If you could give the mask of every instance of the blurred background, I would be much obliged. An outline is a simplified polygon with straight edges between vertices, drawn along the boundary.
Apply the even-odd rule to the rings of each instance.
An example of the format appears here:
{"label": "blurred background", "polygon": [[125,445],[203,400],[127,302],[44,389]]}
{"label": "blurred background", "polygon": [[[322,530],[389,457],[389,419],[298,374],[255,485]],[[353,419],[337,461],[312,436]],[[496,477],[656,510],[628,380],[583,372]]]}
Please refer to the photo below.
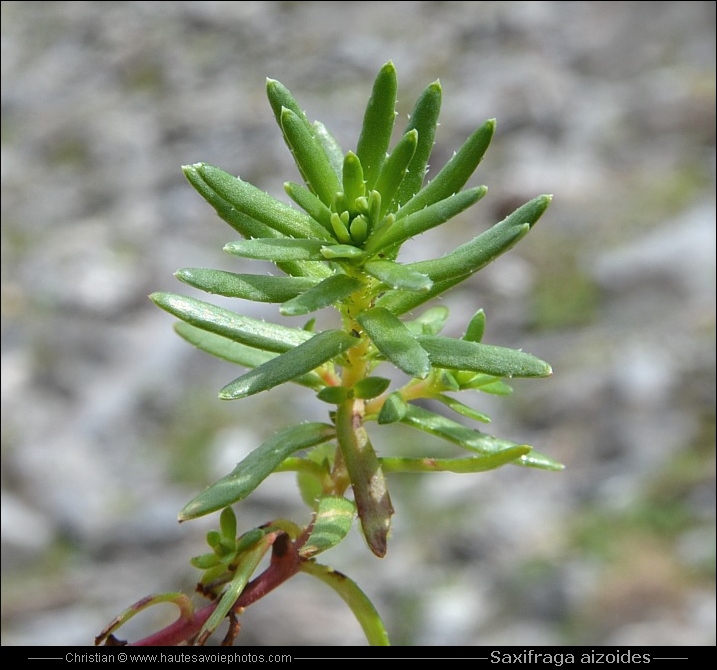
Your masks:
{"label": "blurred background", "polygon": [[[292,90],[312,120],[319,118],[347,150],[354,148],[375,73],[392,59],[399,75],[398,131],[423,87],[440,77],[445,97],[432,162],[434,173],[486,118],[498,117],[498,134],[471,183],[489,185],[488,197],[435,234],[406,247],[406,258],[432,258],[483,231],[524,201],[544,192],[556,194],[552,207],[522,244],[445,298],[452,312],[447,331],[458,335],[479,306],[487,313],[486,342],[522,348],[552,363],[554,375],[546,380],[519,380],[510,398],[476,397],[470,401],[493,417],[490,433],[530,444],[568,466],[561,474],[511,467],[479,475],[394,476],[390,482],[396,514],[387,558],[379,561],[368,552],[358,532],[322,560],[352,577],[376,603],[396,645],[714,645],[715,632],[715,2],[207,2],[2,2],[2,645],[88,644],[113,616],[148,593],[192,589],[198,575],[187,559],[205,551],[204,534],[217,517],[178,526],[175,515],[188,500],[278,429],[295,420],[326,420],[326,405],[284,387],[237,403],[220,402],[216,393],[240,371],[194,350],[172,332],[172,319],[146,299],[156,289],[195,295],[171,275],[180,266],[257,271],[221,251],[236,235],[186,183],[179,166],[200,161],[215,164],[283,199],[282,182],[299,178],[265,99],[265,77],[278,79]],[[364,645],[360,628],[340,599],[320,583],[302,574],[245,612],[239,645]],[[237,511],[242,530],[281,515],[308,520],[290,475],[273,475]],[[433,439],[408,429],[371,433],[380,454],[430,452]],[[132,639],[175,618],[171,607],[160,607],[119,632]],[[225,301],[242,313],[278,320],[276,307]]]}

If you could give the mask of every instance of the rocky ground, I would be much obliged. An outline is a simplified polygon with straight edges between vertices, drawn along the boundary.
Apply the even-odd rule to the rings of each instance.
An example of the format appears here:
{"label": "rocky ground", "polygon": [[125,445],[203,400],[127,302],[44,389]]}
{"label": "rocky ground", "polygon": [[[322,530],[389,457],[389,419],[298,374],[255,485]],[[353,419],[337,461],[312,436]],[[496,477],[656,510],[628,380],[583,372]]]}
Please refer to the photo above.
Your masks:
{"label": "rocky ground", "polygon": [[[326,559],[354,578],[376,602],[397,645],[715,644],[715,4],[711,2],[2,2],[2,645],[87,644],[116,613],[148,593],[191,588],[195,576],[186,559],[203,551],[203,521],[178,527],[175,514],[188,499],[283,424],[303,418],[325,418],[325,408],[283,389],[238,403],[220,403],[215,394],[236,372],[194,351],[172,333],[171,319],[145,298],[152,290],[188,291],[171,276],[179,266],[239,268],[220,248],[235,237],[184,180],[178,167],[199,161],[215,164],[281,197],[281,183],[298,178],[264,98],[265,77],[280,79],[347,149],[353,148],[374,74],[390,58],[398,68],[400,123],[423,86],[440,77],[445,96],[433,164],[440,167],[478,124],[497,116],[498,134],[474,181],[490,186],[489,196],[445,232],[410,250],[418,259],[435,256],[500,219],[510,209],[539,193],[555,193],[554,204],[531,236],[447,300],[455,333],[479,306],[488,316],[487,342],[521,347],[551,362],[556,374],[549,380],[520,381],[512,397],[484,405],[496,434],[532,444],[569,466],[560,474],[510,468],[484,475],[407,476],[392,483],[397,514],[387,559],[373,559],[356,534]],[[240,645],[362,645],[360,628],[337,596],[307,578],[298,578],[246,612]],[[302,514],[290,475],[275,475],[237,512],[243,528],[282,515]],[[403,450],[414,436],[396,432],[382,450]],[[125,632],[132,637],[157,622],[150,616]]]}

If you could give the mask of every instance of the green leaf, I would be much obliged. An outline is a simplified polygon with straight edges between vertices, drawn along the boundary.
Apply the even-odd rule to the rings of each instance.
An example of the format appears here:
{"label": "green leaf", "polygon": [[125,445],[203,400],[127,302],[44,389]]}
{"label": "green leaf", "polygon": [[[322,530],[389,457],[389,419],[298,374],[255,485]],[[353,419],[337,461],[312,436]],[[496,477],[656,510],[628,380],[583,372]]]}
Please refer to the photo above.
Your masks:
{"label": "green leaf", "polygon": [[192,166],[196,172],[214,192],[237,209],[282,234],[288,237],[329,239],[329,234],[320,224],[307,215],[276,199],[258,188],[215,167],[201,163]]}
{"label": "green leaf", "polygon": [[490,423],[490,417],[476,410],[452,397],[441,394],[434,397],[437,400],[459,414],[483,423]]}
{"label": "green leaf", "polygon": [[230,583],[210,617],[204,622],[197,639],[198,644],[202,646],[208,637],[217,629],[234,605],[246,586],[251,576],[256,570],[265,554],[271,545],[270,536],[266,535],[256,545],[241,555]]}
{"label": "green leaf", "polygon": [[357,316],[357,320],[380,352],[399,369],[414,377],[425,378],[430,371],[431,367],[429,358],[425,351],[403,323],[388,311],[382,308],[373,308],[362,312]]}
{"label": "green leaf", "polygon": [[[491,436],[476,430],[470,429],[458,423],[447,418],[416,406],[409,404],[407,412],[401,422],[418,429],[451,442],[465,449],[484,455],[492,455],[501,453],[505,450],[519,446],[523,446],[507,440]],[[555,471],[564,469],[563,465],[551,458],[532,450],[527,454],[510,463],[517,465]]]}
{"label": "green leaf", "polygon": [[220,519],[220,526],[222,535],[226,540],[230,540],[233,546],[236,542],[237,532],[237,522],[235,513],[231,507],[227,507],[221,512]]}
{"label": "green leaf", "polygon": [[396,315],[400,315],[441,294],[463,281],[509,249],[525,236],[532,226],[540,217],[550,203],[552,196],[543,195],[525,204],[504,220],[467,243],[438,259],[422,261],[406,265],[411,269],[424,273],[434,281],[433,287],[425,293],[408,293],[396,291],[390,291],[380,298],[377,304],[388,309]]}
{"label": "green leaf", "polygon": [[403,181],[394,199],[393,212],[411,199],[418,192],[422,185],[426,171],[428,160],[432,151],[437,124],[440,111],[442,93],[440,83],[436,81],[428,86],[419,97],[411,114],[407,130],[415,129],[418,133],[418,145],[408,168],[408,175]]}
{"label": "green leaf", "polygon": [[317,285],[318,280],[314,278],[302,277],[279,277],[263,275],[245,274],[239,274],[218,270],[199,268],[184,268],[175,272],[175,276],[184,283],[209,293],[230,297],[240,298],[258,302],[277,303],[285,302],[295,297],[305,291]]}
{"label": "green leaf", "polygon": [[332,168],[322,144],[318,141],[313,132],[313,128],[305,123],[305,117],[301,118],[290,109],[284,108],[281,113],[280,122],[287,142],[291,150],[295,160],[307,184],[325,205],[330,205],[336,192],[342,189],[336,174]]}
{"label": "green leaf", "polygon": [[179,514],[179,520],[184,521],[200,517],[226,507],[246,498],[251,493],[280,465],[282,461],[295,452],[326,442],[335,436],[334,426],[321,423],[305,423],[290,427],[276,434],[252,452],[238,464],[232,472],[209,487],[186,505]]}
{"label": "green leaf", "polygon": [[[407,240],[441,224],[468,208],[484,196],[487,191],[487,187],[479,187],[463,191],[401,219],[393,222],[390,226],[382,228],[376,235],[370,237],[365,246],[365,250],[372,254],[384,249],[401,244]],[[410,269],[416,269],[417,263],[406,265]]]}
{"label": "green leaf", "polygon": [[468,428],[448,418],[412,404],[408,404],[406,413],[402,420],[405,424],[446,440],[468,450],[484,455],[493,455],[502,451],[507,448],[518,446],[513,442],[492,436],[473,429]]}
{"label": "green leaf", "polygon": [[386,378],[374,376],[376,377],[366,377],[358,381],[353,388],[354,397],[362,399],[370,399],[380,395],[390,386],[391,380]]}
{"label": "green leaf", "polygon": [[203,570],[218,567],[221,563],[221,559],[213,552],[196,556],[190,559],[190,563],[193,567]]}
{"label": "green leaf", "polygon": [[367,263],[363,266],[365,271],[372,276],[391,288],[412,291],[426,291],[430,289],[432,285],[432,281],[425,275],[411,270],[402,264],[387,260],[375,260]]}
{"label": "green leaf", "polygon": [[396,391],[389,395],[383,405],[379,413],[377,421],[379,425],[383,425],[397,422],[402,420],[405,416],[408,410],[408,405],[403,398],[400,392]]}
{"label": "green leaf", "polygon": [[466,331],[462,339],[473,342],[481,342],[485,329],[485,324],[486,320],[484,311],[483,309],[479,309],[470,320]]}
{"label": "green leaf", "polygon": [[326,278],[318,284],[310,288],[298,296],[287,301],[281,306],[280,311],[283,315],[290,316],[307,314],[332,305],[348,297],[353,293],[357,291],[364,285],[362,280],[339,273]]}
{"label": "green leaf", "polygon": [[411,130],[403,135],[383,164],[374,184],[374,189],[381,194],[381,200],[380,215],[382,216],[388,211],[394,196],[405,178],[418,144],[419,140],[417,131]]}
{"label": "green leaf", "polygon": [[325,259],[334,260],[338,260],[342,259],[350,261],[356,261],[363,258],[365,254],[362,250],[352,245],[346,244],[337,244],[335,245],[324,245],[321,249],[321,254]]}
{"label": "green leaf", "polygon": [[349,396],[348,389],[342,386],[326,386],[320,390],[317,396],[318,399],[324,402],[337,405],[345,401]]}
{"label": "green leaf", "polygon": [[[282,114],[284,109],[291,110],[302,122],[305,126],[307,132],[313,133],[314,130],[304,112],[289,90],[282,84],[279,81],[267,78],[266,89],[268,99],[277,123],[281,129],[286,144],[293,155],[293,150],[282,123]],[[308,183],[308,178],[304,173],[302,167],[297,160],[297,166],[301,174],[304,181]]]}
{"label": "green leaf", "polygon": [[316,195],[306,188],[298,184],[291,182],[286,182],[284,185],[285,192],[310,216],[321,224],[333,238],[333,232],[331,224],[331,211]]}
{"label": "green leaf", "polygon": [[281,128],[281,116],[284,108],[291,110],[295,114],[304,122],[307,128],[311,128],[311,125],[302,109],[289,90],[280,82],[273,79],[267,78],[266,86],[267,96],[274,114],[276,120]]}
{"label": "green leaf", "polygon": [[339,544],[346,536],[350,530],[356,511],[354,503],[344,497],[334,496],[326,496],[319,499],[316,513],[310,534],[306,542],[299,551],[299,555],[305,558],[311,558]]}
{"label": "green leaf", "polygon": [[198,168],[203,166],[203,164],[187,165],[182,167],[183,172],[190,183],[208,203],[214,207],[218,215],[242,235],[247,238],[256,237],[274,237],[282,235],[275,230],[240,211],[226,200],[218,195],[218,193],[209,186],[199,172]]}
{"label": "green leaf", "polygon": [[[211,189],[193,166],[184,166],[183,171],[188,180],[194,187],[214,208],[220,217],[246,238],[265,238],[282,237],[282,234],[238,210],[224,199],[220,198],[216,192]],[[321,266],[307,264],[299,262],[291,262],[278,265],[285,272],[293,276],[324,276],[328,275],[328,269]]]}
{"label": "green leaf", "polygon": [[343,167],[343,191],[347,200],[350,210],[354,213],[354,203],[358,198],[365,197],[366,193],[363,170],[360,160],[353,152],[348,152],[345,157]]}
{"label": "green leaf", "polygon": [[[277,356],[278,354],[254,348],[231,340],[223,336],[208,332],[184,322],[179,322],[174,325],[175,331],[186,341],[205,352],[227,361],[246,367],[253,368]],[[316,380],[321,382],[317,375]]]}
{"label": "green leaf", "polygon": [[197,299],[169,293],[155,292],[148,297],[161,308],[178,318],[200,329],[214,333],[248,346],[281,353],[307,341],[312,335],[304,330],[286,327],[250,318]]}
{"label": "green leaf", "polygon": [[566,467],[561,463],[545,455],[534,450],[517,460],[514,464],[529,467],[551,471],[561,471]]}
{"label": "green leaf", "polygon": [[311,371],[347,350],[356,344],[358,340],[341,330],[328,330],[313,336],[305,342],[266,362],[236,379],[221,390],[219,395],[220,399],[231,400],[246,397],[272,388]]}
{"label": "green leaf", "polygon": [[281,239],[260,239],[242,240],[229,243],[224,246],[224,251],[236,256],[273,262],[286,261],[325,261],[324,257],[320,252],[326,243],[319,240],[279,238]]}
{"label": "green leaf", "polygon": [[329,163],[337,178],[340,181],[342,177],[342,169],[344,156],[344,152],[334,136],[325,126],[324,124],[318,121],[314,121],[312,128],[316,139],[321,143],[328,158]]}
{"label": "green leaf", "polygon": [[457,277],[466,277],[474,273],[514,246],[527,233],[549,206],[552,196],[542,195],[526,203],[493,227],[439,259],[422,261],[407,266],[428,275],[436,282]]}
{"label": "green leaf", "polygon": [[547,363],[529,354],[513,349],[439,336],[422,335],[416,339],[428,353],[432,365],[442,368],[475,371],[506,378],[519,377],[544,377],[552,374],[552,369]]}
{"label": "green leaf", "polygon": [[427,185],[419,191],[397,211],[396,216],[397,220],[448,197],[460,191],[473,173],[483,157],[491,141],[495,128],[495,118],[487,121],[470,136],[459,150]]}
{"label": "green leaf", "polygon": [[[224,360],[250,368],[257,367],[270,359],[275,358],[278,354],[257,349],[230,340],[222,336],[202,330],[183,322],[177,322],[174,327],[175,331],[184,339],[199,349]],[[295,383],[317,390],[325,385],[324,381],[315,373],[308,373],[292,380]]]}
{"label": "green leaf", "polygon": [[[479,374],[460,381],[460,388],[464,390],[472,389],[495,395],[504,396],[512,394],[513,390],[509,385],[500,379],[490,375]],[[465,373],[458,372],[457,374],[463,374],[470,375],[469,371]]]}
{"label": "green leaf", "polygon": [[435,472],[474,473],[492,470],[513,462],[531,453],[531,447],[524,445],[507,448],[493,455],[455,459],[417,458],[382,458],[381,463],[385,473],[424,472]]}
{"label": "green leaf", "polygon": [[434,307],[428,309],[417,318],[413,320],[405,322],[410,332],[416,335],[424,334],[433,335],[437,335],[444,327],[449,315],[449,309],[443,305]]}
{"label": "green leaf", "polygon": [[358,142],[356,151],[364,171],[364,175],[368,191],[373,188],[386,156],[391,138],[396,114],[395,108],[397,89],[397,82],[396,71],[393,63],[389,61],[381,68],[374,82],[372,93],[365,111],[362,128]]}
{"label": "green leaf", "polygon": [[355,583],[345,575],[326,566],[318,564],[312,561],[301,562],[300,570],[316,577],[335,590],[341,598],[345,601],[360,624],[369,644],[373,646],[390,646],[388,634],[379,614],[371,602]]}

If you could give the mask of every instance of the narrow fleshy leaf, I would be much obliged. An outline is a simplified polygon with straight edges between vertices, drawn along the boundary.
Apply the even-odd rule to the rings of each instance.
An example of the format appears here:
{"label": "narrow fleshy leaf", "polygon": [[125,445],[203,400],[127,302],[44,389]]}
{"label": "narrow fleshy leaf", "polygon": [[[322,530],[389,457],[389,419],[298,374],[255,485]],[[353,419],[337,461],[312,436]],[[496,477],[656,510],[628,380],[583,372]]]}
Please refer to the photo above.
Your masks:
{"label": "narrow fleshy leaf", "polygon": [[244,345],[220,335],[203,330],[184,322],[177,322],[174,326],[175,332],[191,344],[205,352],[227,361],[250,368],[256,367],[278,355],[278,354]]}
{"label": "narrow fleshy leaf", "polygon": [[434,397],[437,400],[459,414],[483,423],[490,423],[490,417],[482,413],[450,396],[441,394]]}
{"label": "narrow fleshy leaf", "polygon": [[281,126],[296,162],[309,187],[325,205],[330,205],[336,192],[341,190],[341,185],[331,165],[322,145],[315,136],[311,127],[306,125],[304,121],[289,109],[285,108],[281,114]]}
{"label": "narrow fleshy leaf", "polygon": [[[175,331],[184,339],[199,349],[224,360],[250,368],[257,367],[270,359],[275,358],[278,354],[257,349],[232,341],[225,337],[199,329],[184,322],[177,322],[174,327]],[[326,384],[318,375],[312,372],[293,379],[292,382],[317,390],[321,388]]]}
{"label": "narrow fleshy leaf", "polygon": [[283,238],[279,239],[260,239],[242,240],[229,243],[224,246],[224,251],[236,256],[273,262],[286,261],[325,261],[321,251],[325,243],[315,239],[294,239]]}
{"label": "narrow fleshy leaf", "polygon": [[250,318],[197,299],[170,293],[158,292],[149,296],[158,306],[176,317],[200,329],[214,333],[251,347],[280,353],[293,348],[311,338],[312,334],[300,329],[291,328]]}
{"label": "narrow fleshy leaf", "polygon": [[229,400],[237,399],[253,395],[292,380],[299,376],[310,372],[353,346],[357,343],[357,339],[341,330],[328,330],[313,336],[305,342],[251,370],[224,387],[219,394],[220,399]]}
{"label": "narrow fleshy leaf", "polygon": [[529,453],[519,458],[514,464],[518,465],[551,471],[559,471],[565,469],[565,466],[561,463],[545,455],[534,450]]}
{"label": "narrow fleshy leaf", "polygon": [[203,570],[214,568],[222,564],[220,558],[213,552],[196,556],[190,559],[190,564],[194,567]]}
{"label": "narrow fleshy leaf", "polygon": [[282,303],[317,285],[318,279],[303,277],[278,277],[265,275],[239,274],[218,270],[202,268],[183,268],[174,273],[177,278],[187,284],[208,293],[260,302],[275,303]]}
{"label": "narrow fleshy leaf", "polygon": [[368,220],[365,215],[358,215],[351,221],[349,229],[351,238],[354,244],[360,245],[364,243],[368,236],[369,232],[369,225]]}
{"label": "narrow fleshy leaf", "polygon": [[337,405],[345,401],[349,396],[348,389],[342,386],[326,386],[320,390],[317,396],[318,399],[324,402]]}
{"label": "narrow fleshy leaf", "polygon": [[374,82],[372,93],[365,111],[362,128],[358,142],[356,152],[361,162],[368,190],[372,190],[387,154],[393,130],[396,114],[395,109],[397,89],[397,82],[396,71],[393,63],[389,61],[380,70]]}
{"label": "narrow fleshy leaf", "polygon": [[427,309],[417,318],[410,321],[404,322],[408,329],[415,335],[419,335],[423,334],[430,335],[436,335],[440,333],[444,327],[450,312],[447,307],[441,305]]}
{"label": "narrow fleshy leaf", "polygon": [[484,310],[480,308],[471,319],[464,335],[462,339],[473,342],[481,342],[485,329],[486,320]]}
{"label": "narrow fleshy leaf", "polygon": [[280,309],[281,313],[288,316],[301,315],[310,313],[329,306],[346,298],[358,290],[364,285],[362,280],[339,273],[326,278],[321,282],[283,304]]}
{"label": "narrow fleshy leaf", "polygon": [[405,177],[419,141],[418,132],[414,130],[410,130],[402,136],[390,154],[383,163],[373,188],[381,194],[381,204],[380,211],[381,217],[388,211],[394,197]]}
{"label": "narrow fleshy leaf", "polygon": [[431,367],[429,357],[424,349],[401,321],[388,311],[382,308],[372,308],[358,314],[357,319],[379,351],[391,362],[401,370],[414,377],[425,378],[430,371]]}
{"label": "narrow fleshy leaf", "polygon": [[[491,455],[499,453],[506,449],[518,446],[524,446],[471,429],[447,418],[409,403],[407,412],[401,422],[453,443],[465,449],[484,455]],[[565,469],[563,465],[553,459],[532,449],[528,454],[517,459],[511,464],[554,471]]]}
{"label": "narrow fleshy leaf", "polygon": [[319,579],[336,591],[339,596],[345,601],[361,626],[370,646],[391,646],[386,628],[373,604],[355,583],[345,575],[329,567],[310,561],[301,562],[301,571],[312,575]]}
{"label": "narrow fleshy leaf", "polygon": [[[280,128],[286,144],[293,156],[293,149],[282,123],[282,114],[284,109],[291,110],[301,121],[305,125],[307,133],[308,132],[313,134],[314,130],[304,112],[287,87],[277,80],[267,78],[266,89],[268,99],[276,121]],[[302,165],[297,162],[297,167],[304,181],[308,184],[308,177],[304,174]]]}
{"label": "narrow fleshy leaf", "polygon": [[277,80],[267,78],[266,85],[266,90],[268,99],[277,123],[281,128],[281,116],[284,108],[291,110],[298,117],[304,122],[307,128],[312,128],[304,112],[287,87]]}
{"label": "narrow fleshy leaf", "polygon": [[[390,248],[441,224],[468,208],[484,196],[487,190],[484,186],[463,191],[425,208],[393,223],[376,234],[370,237],[365,246],[365,250],[369,253],[375,253],[382,249]],[[417,269],[417,263],[408,265],[409,269]]]}
{"label": "narrow fleshy leaf", "polygon": [[340,243],[346,245],[351,244],[352,240],[348,227],[349,223],[349,216],[347,211],[342,211],[343,216],[335,212],[332,212],[330,219],[331,230],[335,239]]}
{"label": "narrow fleshy leaf", "polygon": [[353,388],[354,397],[362,399],[370,399],[380,395],[390,386],[391,380],[386,378],[369,376],[358,381]]}
{"label": "narrow fleshy leaf", "polygon": [[256,570],[271,545],[271,536],[263,536],[255,545],[240,556],[232,578],[215,609],[200,630],[197,643],[202,646],[206,640],[221,624],[243,591],[252,575]]}
{"label": "narrow fleshy leaf", "polygon": [[462,389],[456,380],[456,375],[465,374],[473,374],[462,371],[455,371],[442,369],[440,376],[436,383],[440,382],[444,391],[453,392],[458,392]]}
{"label": "narrow fleshy leaf", "polygon": [[219,216],[228,223],[243,236],[247,238],[256,237],[274,237],[282,235],[275,230],[240,211],[210,187],[201,175],[199,169],[203,164],[187,165],[182,167],[185,176],[190,183],[209,204],[213,206]]}
{"label": "narrow fleshy leaf", "polygon": [[411,270],[402,264],[387,260],[377,260],[368,262],[363,266],[366,272],[386,285],[393,289],[398,289],[410,291],[426,291],[430,289],[432,285],[432,281],[425,275]]}
{"label": "narrow fleshy leaf", "polygon": [[459,150],[427,185],[419,191],[397,211],[396,216],[397,220],[448,197],[461,190],[477,167],[489,145],[495,129],[495,118],[487,121],[470,136]]}
{"label": "narrow fleshy leaf", "polygon": [[391,211],[395,211],[401,206],[407,202],[418,192],[422,185],[433,146],[440,110],[442,93],[440,83],[436,81],[429,85],[421,94],[411,114],[407,130],[418,130],[418,145],[408,168],[408,173],[401,185],[395,197]]}
{"label": "narrow fleshy leaf", "polygon": [[186,505],[179,514],[179,520],[184,521],[200,517],[226,507],[242,500],[255,490],[276,468],[282,461],[295,452],[326,442],[335,436],[334,426],[321,423],[305,423],[290,427],[278,433],[254,450],[237,465],[233,471],[209,487]]}
{"label": "narrow fleshy leaf", "polygon": [[376,301],[376,306],[384,307],[393,313],[398,316],[406,313],[440,295],[468,277],[458,277],[453,279],[435,282],[429,290],[424,292],[409,292],[397,290],[392,290],[388,291]]}
{"label": "narrow fleshy leaf", "polygon": [[[200,175],[194,166],[184,166],[183,171],[188,180],[194,187],[214,208],[219,216],[243,236],[247,238],[275,238],[284,236],[275,230],[238,210],[232,205],[221,197],[212,189],[208,185]],[[298,262],[276,263],[283,271],[292,276],[327,276],[328,270],[321,265],[309,264]]]}
{"label": "narrow fleshy leaf", "polygon": [[460,276],[465,277],[474,273],[514,246],[533,226],[549,206],[552,196],[542,195],[524,204],[503,220],[472,240],[458,247],[453,251],[439,259],[415,262],[407,266],[428,275],[436,282]]}
{"label": "narrow fleshy leaf", "polygon": [[231,507],[227,507],[221,512],[220,519],[220,525],[221,533],[224,539],[230,540],[232,544],[236,545],[237,529],[237,522],[235,513]]}
{"label": "narrow fleshy leaf", "polygon": [[353,152],[348,152],[345,157],[343,168],[343,191],[348,202],[350,211],[352,210],[355,200],[366,195],[366,186],[365,188],[363,169],[360,160]]}
{"label": "narrow fleshy leaf", "polygon": [[308,189],[298,184],[291,182],[285,182],[284,187],[287,194],[310,216],[321,224],[333,238],[333,233],[331,225],[331,210],[313,193]]}
{"label": "narrow fleshy leaf", "polygon": [[552,374],[552,369],[547,363],[529,354],[513,349],[439,336],[417,336],[418,342],[428,353],[432,365],[443,368],[475,371],[506,378],[519,377],[544,377]]}
{"label": "narrow fleshy leaf", "polygon": [[336,175],[338,181],[342,180],[342,169],[344,156],[344,152],[336,139],[330,131],[326,128],[324,124],[318,121],[314,121],[312,128],[316,139],[321,143],[328,158],[330,166]]}
{"label": "narrow fleshy leaf", "polygon": [[271,196],[267,193],[246,182],[210,165],[200,163],[192,166],[196,172],[205,182],[221,198],[242,212],[282,234],[288,237],[328,239],[330,235],[322,226],[305,213],[295,209]]}
{"label": "narrow fleshy leaf", "polygon": [[408,405],[403,398],[400,393],[396,391],[390,394],[384,403],[378,415],[377,422],[381,425],[393,423],[400,421],[404,418],[408,410]]}
{"label": "narrow fleshy leaf", "polygon": [[480,379],[476,379],[472,380],[468,383],[461,386],[462,389],[474,389],[482,392],[500,396],[506,396],[512,394],[513,390],[511,386],[510,386],[502,380],[494,378],[491,376],[484,376],[491,379],[487,381]]}
{"label": "narrow fleshy leaf", "polygon": [[359,516],[366,541],[374,554],[380,557],[385,555],[387,547],[387,539],[393,510],[384,476],[379,461],[363,424],[363,400],[348,400],[337,407],[336,416],[336,435],[344,462],[349,475]]}
{"label": "narrow fleshy leaf", "polygon": [[500,452],[507,448],[518,446],[513,442],[492,436],[467,427],[443,416],[408,403],[407,411],[402,420],[403,423],[453,443],[465,449],[484,455],[492,455]]}
{"label": "narrow fleshy leaf", "polygon": [[395,291],[390,291],[380,298],[377,304],[398,315],[405,313],[452,288],[463,281],[511,248],[526,235],[548,206],[552,196],[543,195],[525,204],[502,221],[469,242],[462,245],[442,258],[407,264],[407,267],[426,274],[434,281],[433,287],[425,293],[410,293]]}
{"label": "narrow fleshy leaf", "polygon": [[494,455],[455,459],[440,459],[428,457],[424,458],[382,458],[381,463],[385,473],[432,472],[474,473],[492,470],[514,462],[522,457],[530,454],[532,448],[526,445],[508,447]]}
{"label": "narrow fleshy leaf", "polygon": [[311,558],[339,544],[346,536],[350,530],[357,510],[353,502],[343,497],[335,496],[326,496],[319,499],[310,535],[306,542],[299,551],[299,555],[305,558]]}
{"label": "narrow fleshy leaf", "polygon": [[338,244],[336,245],[323,245],[321,248],[321,256],[326,259],[331,260],[338,260],[342,259],[352,261],[356,261],[366,256],[365,253],[359,248],[349,244]]}

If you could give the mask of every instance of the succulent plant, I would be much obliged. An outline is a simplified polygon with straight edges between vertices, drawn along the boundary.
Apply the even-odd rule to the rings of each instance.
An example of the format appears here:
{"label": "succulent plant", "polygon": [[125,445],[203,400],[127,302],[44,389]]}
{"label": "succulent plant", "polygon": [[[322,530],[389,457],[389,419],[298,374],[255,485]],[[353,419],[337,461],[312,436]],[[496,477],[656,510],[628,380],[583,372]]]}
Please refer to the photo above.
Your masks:
{"label": "succulent plant", "polygon": [[[501,395],[512,392],[506,380],[516,377],[544,377],[552,374],[549,364],[525,352],[482,342],[487,317],[480,308],[468,319],[460,339],[441,335],[449,313],[444,305],[415,310],[472,276],[523,238],[549,206],[552,196],[538,195],[498,223],[439,258],[405,263],[398,260],[402,246],[468,209],[486,195],[487,187],[464,188],[488,148],[496,127],[493,119],[482,124],[434,177],[424,185],[441,104],[441,84],[430,83],[415,104],[407,128],[391,150],[397,90],[396,68],[388,61],[376,77],[355,151],[344,152],[323,124],[310,122],[288,89],[276,80],[267,80],[268,101],[305,184],[286,182],[285,191],[298,207],[288,205],[239,178],[203,162],[183,167],[190,184],[242,238],[223,247],[233,257],[272,262],[281,276],[184,267],[175,274],[182,282],[213,295],[278,304],[280,315],[303,318],[296,327],[266,322],[190,297],[168,293],[153,293],[151,300],[178,319],[177,333],[197,348],[247,369],[219,392],[220,399],[237,400],[292,382],[329,405],[326,422],[307,422],[283,428],[243,459],[234,470],[192,499],[178,515],[184,521],[221,510],[220,530],[208,533],[209,553],[192,559],[194,566],[204,571],[199,590],[214,599],[202,620],[181,593],[161,597],[178,603],[181,614],[173,637],[165,630],[148,639],[152,645],[190,639],[202,644],[227,615],[233,622],[226,640],[229,644],[238,631],[237,612],[300,570],[314,575],[336,589],[354,611],[371,644],[388,644],[388,636],[374,607],[351,580],[315,562],[315,556],[341,542],[357,517],[370,550],[381,558],[386,552],[393,509],[385,474],[400,472],[479,472],[510,464],[558,471],[563,466],[528,446],[491,436],[467,423],[488,421],[486,415],[455,397],[478,392]],[[232,505],[244,500],[274,471],[295,471],[302,498],[312,510],[312,521],[306,528],[286,520],[273,520],[238,537]],[[367,430],[367,424],[381,426],[396,423],[434,435],[468,451],[466,458],[391,456],[391,444],[380,442],[381,428]],[[340,315],[340,326],[317,332],[313,313],[331,307]],[[144,599],[117,618],[97,640],[105,640],[122,623],[152,602]],[[395,366],[405,377],[398,383],[377,373],[384,366]],[[271,565],[251,582],[251,576],[271,546]],[[431,399],[444,413],[416,404],[420,399]]]}

